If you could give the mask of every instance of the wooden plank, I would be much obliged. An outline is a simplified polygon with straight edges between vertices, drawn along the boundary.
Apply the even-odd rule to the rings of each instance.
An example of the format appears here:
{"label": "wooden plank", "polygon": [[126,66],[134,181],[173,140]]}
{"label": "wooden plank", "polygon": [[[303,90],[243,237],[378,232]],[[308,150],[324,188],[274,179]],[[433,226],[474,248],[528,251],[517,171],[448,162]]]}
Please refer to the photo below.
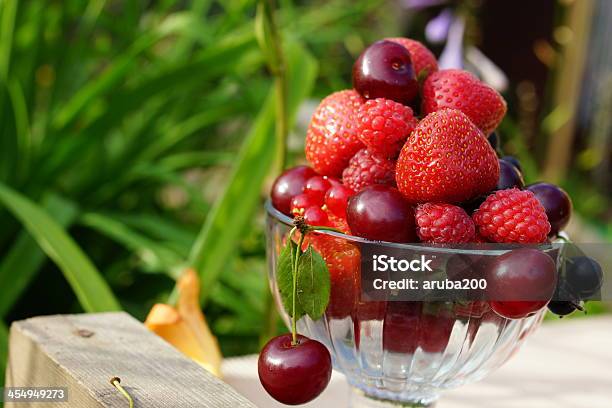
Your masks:
{"label": "wooden plank", "polygon": [[6,408],[46,407],[55,408],[63,406],[85,408],[115,407],[124,408],[128,406],[126,400],[108,381],[115,376],[121,378],[121,383],[133,398],[136,407],[189,407],[234,408],[255,406],[229,386],[183,355],[126,313],[102,313],[98,314],[66,315],[39,317],[13,323],[10,332],[9,356],[6,377],[6,387],[67,387],[69,401],[62,403],[6,403]]}

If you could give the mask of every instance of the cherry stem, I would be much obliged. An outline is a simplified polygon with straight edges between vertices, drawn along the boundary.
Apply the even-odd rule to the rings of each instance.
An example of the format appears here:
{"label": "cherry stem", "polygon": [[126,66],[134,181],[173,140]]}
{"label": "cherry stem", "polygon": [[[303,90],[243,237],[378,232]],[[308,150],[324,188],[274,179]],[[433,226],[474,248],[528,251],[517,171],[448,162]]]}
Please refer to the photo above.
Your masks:
{"label": "cherry stem", "polygon": [[[294,264],[293,262],[292,275],[293,280],[292,291],[292,345],[295,346],[298,344],[297,339],[297,312],[296,314],[297,306],[297,274],[299,261],[299,257],[301,253],[301,248],[303,244],[306,233],[301,233],[296,250]],[[290,233],[289,239],[291,240],[293,233],[299,228],[294,227]]]}
{"label": "cherry stem", "polygon": [[129,404],[129,408],[133,408],[134,406],[134,402],[131,396],[130,395],[124,388],[120,383],[121,383],[121,379],[118,377],[112,377],[110,380],[111,385],[113,385],[127,400]]}

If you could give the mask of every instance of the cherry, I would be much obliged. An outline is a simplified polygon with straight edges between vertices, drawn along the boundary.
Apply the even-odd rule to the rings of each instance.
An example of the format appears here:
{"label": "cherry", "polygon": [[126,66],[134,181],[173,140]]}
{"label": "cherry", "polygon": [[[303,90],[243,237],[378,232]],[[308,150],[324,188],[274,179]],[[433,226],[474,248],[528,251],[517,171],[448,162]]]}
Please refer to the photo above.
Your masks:
{"label": "cherry", "polygon": [[518,170],[522,172],[522,168],[520,162],[516,157],[512,156],[505,156],[500,159],[510,163],[515,166]]}
{"label": "cherry", "polygon": [[266,391],[275,399],[283,404],[292,405],[304,404],[316,398],[327,386],[330,380],[332,369],[330,353],[324,345],[319,342],[300,335],[297,336],[297,344],[292,344],[292,334],[284,334],[271,339],[264,347],[259,356],[258,363],[258,372],[261,383]]}
{"label": "cherry", "polygon": [[430,303],[425,306],[420,319],[420,345],[425,352],[434,353],[441,353],[446,349],[455,323],[455,319],[451,312],[446,310],[438,310],[436,314],[428,313],[428,306],[433,305],[445,305],[442,303]]}
{"label": "cherry", "polygon": [[326,212],[319,207],[315,206],[307,208],[304,212],[304,219],[307,224],[313,226],[332,226],[332,225],[328,217]]}
{"label": "cherry", "polygon": [[326,176],[315,176],[308,179],[304,187],[304,193],[309,195],[318,201],[323,202],[326,193],[331,186],[330,182]]}
{"label": "cherry", "polygon": [[535,249],[527,248],[520,248],[508,252],[498,257],[490,263],[486,274],[487,284],[487,293],[491,308],[498,314],[503,317],[514,319],[522,318],[534,313],[546,305],[550,300],[555,292],[557,276],[555,264],[551,257],[544,253]]}
{"label": "cherry", "polygon": [[515,187],[521,189],[524,187],[524,182],[523,177],[520,171],[510,162],[503,159],[499,159],[500,170],[499,177],[496,189],[499,190],[514,188]]}
{"label": "cherry", "polygon": [[298,166],[287,170],[277,177],[271,189],[271,198],[273,206],[278,210],[287,215],[291,215],[291,199],[302,192],[305,184],[308,179],[316,175],[315,171],[311,168],[307,166]]}
{"label": "cherry", "polygon": [[395,301],[387,303],[387,307],[383,323],[383,349],[391,352],[412,354],[418,346],[419,338],[420,316],[422,312],[423,302],[402,302]]}
{"label": "cherry", "polygon": [[348,203],[348,199],[355,194],[352,190],[345,186],[341,184],[334,185],[327,191],[324,202],[330,212],[338,217],[345,219],[346,217],[346,211]]}
{"label": "cherry", "polygon": [[527,186],[527,190],[533,192],[536,197],[545,209],[548,220],[551,225],[551,230],[548,236],[554,236],[567,225],[572,212],[572,203],[570,197],[564,190],[557,186],[549,183],[540,182]]}
{"label": "cherry", "polygon": [[365,188],[349,199],[347,209],[347,219],[351,232],[356,235],[367,239],[394,242],[416,242],[414,211],[410,205],[396,188],[384,185],[373,185]]}
{"label": "cherry", "polygon": [[418,95],[418,84],[409,52],[403,46],[393,42],[382,40],[374,43],[364,50],[353,66],[353,84],[355,89],[364,97],[368,99],[383,98],[390,99],[403,104],[408,104]]}
{"label": "cherry", "polygon": [[553,300],[548,305],[548,309],[554,314],[562,317],[570,314],[577,310],[575,303],[568,301],[559,301]]}
{"label": "cherry", "polygon": [[602,269],[598,262],[591,258],[586,256],[578,256],[570,258],[566,261],[565,280],[565,289],[578,298],[578,299],[585,300],[597,294],[602,286],[603,280],[603,274]]}
{"label": "cherry", "polygon": [[290,214],[294,216],[303,216],[307,208],[313,207],[320,206],[322,203],[314,197],[307,194],[303,193],[295,196],[291,199],[290,206]]}

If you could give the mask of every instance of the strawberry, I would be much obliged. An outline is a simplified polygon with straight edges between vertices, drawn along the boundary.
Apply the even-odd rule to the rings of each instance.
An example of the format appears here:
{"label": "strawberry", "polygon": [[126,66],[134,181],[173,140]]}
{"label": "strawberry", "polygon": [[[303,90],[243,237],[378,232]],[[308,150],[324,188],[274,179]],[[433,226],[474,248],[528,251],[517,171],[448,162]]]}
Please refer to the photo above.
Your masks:
{"label": "strawberry", "polygon": [[502,96],[492,88],[480,81],[471,73],[461,70],[451,69],[436,72],[429,76],[422,86],[422,114],[428,114],[446,108],[458,109],[467,115],[472,121],[486,136],[493,132],[502,120],[506,112],[506,103]]}
{"label": "strawberry", "polygon": [[395,38],[386,38],[387,41],[392,41],[405,47],[409,52],[412,62],[415,74],[416,74],[417,78],[425,78],[438,70],[437,60],[432,52],[420,42],[412,39],[401,37],[397,37]]}
{"label": "strawberry", "polygon": [[419,123],[403,147],[397,162],[396,171],[397,186],[407,200],[413,203],[434,202],[452,203],[463,202],[490,191],[496,186],[499,175],[499,162],[495,152],[481,132],[460,110],[445,109],[430,114]]}
{"label": "strawberry", "polygon": [[343,90],[332,94],[323,99],[313,114],[307,133],[305,147],[306,158],[318,174],[331,176],[340,176],[343,170],[357,151],[364,147],[357,134],[357,111],[364,102],[363,98],[354,90]]}

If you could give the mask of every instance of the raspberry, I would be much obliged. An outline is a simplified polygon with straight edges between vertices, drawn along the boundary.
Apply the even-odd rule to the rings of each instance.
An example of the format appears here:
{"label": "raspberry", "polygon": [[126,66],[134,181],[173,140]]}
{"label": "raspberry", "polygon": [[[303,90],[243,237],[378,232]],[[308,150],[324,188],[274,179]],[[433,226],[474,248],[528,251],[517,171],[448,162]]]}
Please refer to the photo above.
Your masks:
{"label": "raspberry", "polygon": [[379,98],[368,101],[360,107],[357,114],[358,124],[358,137],[367,147],[371,151],[390,158],[396,158],[404,143],[410,134],[414,129],[418,122],[414,116],[412,109],[394,101],[382,98]]}
{"label": "raspberry", "polygon": [[322,175],[339,176],[353,155],[364,146],[357,136],[357,110],[364,103],[364,99],[354,90],[344,90],[332,94],[323,99],[315,111],[308,128],[305,145],[305,154],[307,159],[312,165],[316,172]]}
{"label": "raspberry", "polygon": [[417,233],[421,241],[431,243],[464,243],[473,242],[475,235],[475,227],[474,223],[467,213],[461,208],[453,205],[440,203],[427,203],[418,206],[415,213],[417,228]]}
{"label": "raspberry", "polygon": [[551,226],[547,218],[544,208],[531,191],[522,191],[515,188],[507,190],[500,190],[490,195],[476,211],[472,217],[480,235],[493,242],[504,243],[541,243],[546,242]]}
{"label": "raspberry", "polygon": [[396,38],[387,38],[386,40],[397,43],[405,47],[409,51],[411,58],[415,74],[419,77],[426,77],[430,74],[437,71],[438,67],[436,59],[433,53],[418,41],[408,38],[398,37]]}
{"label": "raspberry", "polygon": [[347,168],[343,171],[342,178],[344,184],[353,191],[358,192],[365,187],[374,184],[382,184],[395,186],[395,163],[391,160],[387,159],[382,156],[372,153],[367,149],[362,149],[351,159]]}

